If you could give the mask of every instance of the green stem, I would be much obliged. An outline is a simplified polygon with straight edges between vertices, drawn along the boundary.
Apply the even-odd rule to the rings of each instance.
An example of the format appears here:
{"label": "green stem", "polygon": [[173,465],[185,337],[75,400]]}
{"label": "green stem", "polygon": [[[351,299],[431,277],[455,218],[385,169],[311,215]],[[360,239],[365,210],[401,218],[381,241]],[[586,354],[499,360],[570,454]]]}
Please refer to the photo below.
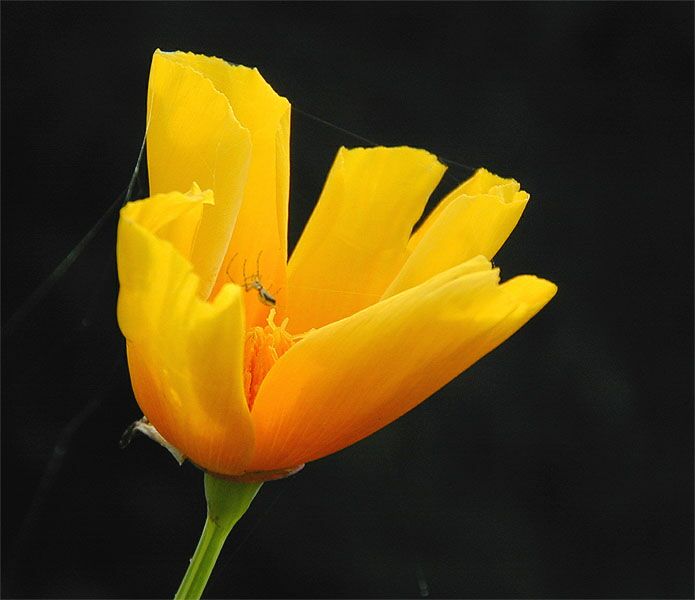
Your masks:
{"label": "green stem", "polygon": [[175,596],[176,599],[200,599],[228,533],[216,525],[211,519],[207,518],[199,543],[181,584]]}
{"label": "green stem", "polygon": [[200,540],[179,588],[175,596],[175,600],[199,600],[201,597],[223,545],[232,528],[246,511],[263,482],[240,482],[217,478],[207,473],[205,473],[205,492],[207,503],[207,517]]}

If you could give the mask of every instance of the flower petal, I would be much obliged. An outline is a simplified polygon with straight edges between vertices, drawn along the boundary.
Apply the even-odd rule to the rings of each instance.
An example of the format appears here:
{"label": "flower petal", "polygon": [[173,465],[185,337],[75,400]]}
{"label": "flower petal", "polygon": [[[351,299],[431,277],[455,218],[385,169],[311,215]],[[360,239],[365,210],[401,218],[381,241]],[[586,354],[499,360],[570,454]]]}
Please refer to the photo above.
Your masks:
{"label": "flower petal", "polygon": [[182,256],[190,260],[195,233],[199,226],[204,205],[214,205],[214,198],[211,190],[202,192],[195,182],[187,194],[158,194],[146,199],[129,203],[127,213],[130,219],[137,222],[146,229],[172,244]]}
{"label": "flower petal", "polygon": [[411,409],[510,336],[540,310],[556,291],[555,284],[532,276],[522,276],[498,286],[498,273],[485,259],[477,258],[442,273],[422,284],[369,307],[351,316],[310,333],[282,356],[262,384],[252,412],[256,433],[256,449],[250,465],[251,470],[277,469],[307,462],[339,450],[378,430]]}
{"label": "flower petal", "polygon": [[[437,215],[428,223],[403,267],[384,293],[385,298],[426,281],[434,275],[478,255],[491,259],[502,246],[518,222],[528,201],[529,195],[519,189],[519,184],[511,179],[502,184],[493,186],[485,192],[472,195],[463,192],[457,196],[449,196],[437,210]],[[468,184],[466,192],[473,193],[472,186]],[[474,180],[482,178],[477,175]]]}
{"label": "flower petal", "polygon": [[296,333],[343,318],[377,301],[407,258],[406,248],[412,229],[422,212],[427,199],[441,178],[445,168],[433,155],[425,151],[405,147],[393,148],[340,149],[328,177],[319,201],[288,264],[289,310],[289,328]]}
{"label": "flower petal", "polygon": [[[251,161],[243,199],[232,238],[212,293],[213,297],[224,284],[231,281],[241,285],[244,281],[244,260],[247,264],[247,277],[255,273],[258,260],[259,277],[265,286],[277,290],[278,310],[283,309],[286,290],[287,232],[289,177],[289,151],[290,105],[287,99],[278,95],[256,69],[230,64],[222,59],[193,54],[175,53],[172,58],[197,71],[210,80],[218,91],[225,95],[239,123],[250,132],[252,147]],[[264,325],[269,308],[252,296],[247,303],[247,326]]]}
{"label": "flower petal", "polygon": [[198,294],[200,282],[191,265],[170,242],[156,234],[161,228],[150,229],[157,216],[168,205],[172,215],[188,200],[175,192],[128,205],[122,209],[118,232],[117,252],[120,287],[118,306],[118,322],[127,341],[129,363],[134,393],[143,412],[164,438],[199,466],[217,473],[236,474],[243,472],[252,453],[254,434],[243,389],[243,353],[245,333],[242,292],[237,286],[225,285],[212,302],[204,301]]}
{"label": "flower petal", "polygon": [[154,53],[150,75],[148,102],[147,147],[150,193],[154,194],[188,190],[194,181],[204,189],[212,189],[216,204],[205,206],[199,228],[193,242],[191,260],[200,280],[200,294],[204,299],[209,296],[228,247],[241,203],[248,172],[251,150],[249,133],[237,120],[225,95],[216,90],[212,82],[194,69],[181,63],[175,55],[158,51]]}
{"label": "flower petal", "polygon": [[473,196],[487,193],[493,188],[499,186],[507,186],[510,184],[518,184],[514,179],[506,179],[492,173],[486,169],[480,168],[469,178],[452,191],[443,199],[439,203],[435,208],[413,234],[409,240],[408,247],[410,251],[414,250],[430,227],[437,221],[442,212],[449,204],[462,195]]}

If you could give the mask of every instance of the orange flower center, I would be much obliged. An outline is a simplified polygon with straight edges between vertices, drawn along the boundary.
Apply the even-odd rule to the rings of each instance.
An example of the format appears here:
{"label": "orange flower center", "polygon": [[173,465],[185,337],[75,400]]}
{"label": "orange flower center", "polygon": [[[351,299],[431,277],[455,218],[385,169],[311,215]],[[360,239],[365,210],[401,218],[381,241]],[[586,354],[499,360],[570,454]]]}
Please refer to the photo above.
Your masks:
{"label": "orange flower center", "polygon": [[279,326],[274,323],[275,312],[273,308],[270,312],[265,327],[256,326],[248,330],[246,334],[244,364],[244,381],[246,397],[249,409],[253,409],[253,403],[263,380],[275,363],[300,337],[291,334],[286,330],[288,319],[284,319]]}

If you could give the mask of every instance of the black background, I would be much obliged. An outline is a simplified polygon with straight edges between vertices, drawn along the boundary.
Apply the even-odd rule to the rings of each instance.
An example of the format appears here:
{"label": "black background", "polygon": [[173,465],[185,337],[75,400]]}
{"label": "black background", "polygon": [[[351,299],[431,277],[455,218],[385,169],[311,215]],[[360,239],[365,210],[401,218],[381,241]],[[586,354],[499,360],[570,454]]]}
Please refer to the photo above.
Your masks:
{"label": "black background", "polygon": [[[384,145],[411,145],[518,179],[533,198],[521,222],[495,261],[505,277],[531,272],[558,282],[559,294],[526,328],[414,411],[379,433],[345,451],[309,465],[295,478],[267,484],[231,537],[206,590],[209,597],[574,597],[693,597],[693,3],[335,4],[54,4],[2,2],[2,269],[3,344],[2,461],[3,595],[7,597],[170,597],[178,585],[203,523],[202,475],[188,464],[179,469],[163,449],[141,438],[122,452],[116,443],[125,426],[140,415],[130,389],[115,311],[117,288],[114,263],[115,212],[46,296],[23,317],[8,320],[115,200],[131,178],[142,139],[149,60],[155,48],[193,50],[259,68],[267,80],[297,108]],[[339,145],[364,145],[360,140],[295,111],[292,124],[291,244],[295,244]],[[451,166],[437,197],[469,175],[464,167]]]}

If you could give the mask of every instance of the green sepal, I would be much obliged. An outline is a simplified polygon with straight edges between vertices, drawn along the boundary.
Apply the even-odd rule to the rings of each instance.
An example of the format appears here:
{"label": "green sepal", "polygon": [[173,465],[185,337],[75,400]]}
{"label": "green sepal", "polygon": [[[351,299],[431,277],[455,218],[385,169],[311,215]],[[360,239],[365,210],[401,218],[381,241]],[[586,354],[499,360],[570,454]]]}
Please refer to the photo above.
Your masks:
{"label": "green sepal", "polygon": [[221,478],[205,473],[204,483],[208,517],[220,527],[229,532],[240,518],[244,515],[260,488],[263,482],[259,481],[253,482],[240,482]]}

